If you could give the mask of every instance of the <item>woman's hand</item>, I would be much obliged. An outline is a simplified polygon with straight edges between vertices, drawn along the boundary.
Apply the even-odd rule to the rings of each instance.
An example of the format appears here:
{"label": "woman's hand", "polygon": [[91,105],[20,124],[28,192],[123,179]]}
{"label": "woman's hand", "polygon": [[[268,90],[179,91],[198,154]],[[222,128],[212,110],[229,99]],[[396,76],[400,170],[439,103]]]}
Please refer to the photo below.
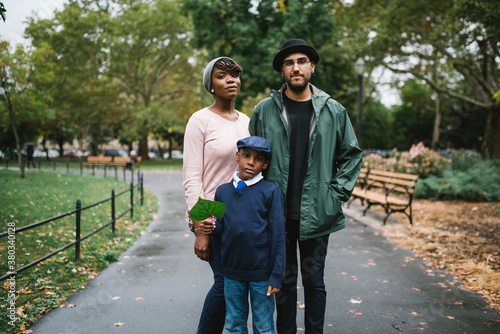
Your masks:
{"label": "woman's hand", "polygon": [[196,231],[196,236],[194,244],[194,251],[198,258],[202,259],[200,260],[208,261],[210,252],[210,246],[209,239],[208,235],[206,235],[199,231]]}
{"label": "woman's hand", "polygon": [[201,222],[193,220],[192,221],[194,225],[195,234],[194,251],[197,257],[204,261],[208,261],[210,253],[210,247],[209,238],[207,234],[203,232],[201,227],[202,223],[205,224],[208,222],[208,224],[213,224],[212,220],[210,219]]}
{"label": "woman's hand", "polygon": [[271,295],[279,292],[280,290],[280,288],[274,287],[269,285],[268,287],[267,296],[271,296]]}

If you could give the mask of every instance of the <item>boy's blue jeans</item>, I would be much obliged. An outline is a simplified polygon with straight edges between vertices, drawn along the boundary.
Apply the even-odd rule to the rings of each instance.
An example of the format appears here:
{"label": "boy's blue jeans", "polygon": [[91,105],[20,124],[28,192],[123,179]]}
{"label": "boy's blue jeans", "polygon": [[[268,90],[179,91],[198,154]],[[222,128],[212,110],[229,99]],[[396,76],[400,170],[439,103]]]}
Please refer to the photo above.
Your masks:
{"label": "boy's blue jeans", "polygon": [[226,311],[224,293],[224,282],[222,262],[219,240],[210,235],[210,250],[209,263],[214,275],[214,284],[206,296],[199,323],[197,333],[200,334],[219,334],[223,332],[224,326],[224,322]]}
{"label": "boy's blue jeans", "polygon": [[250,302],[252,310],[253,334],[275,334],[273,317],[274,311],[274,296],[267,296],[268,285],[268,281],[241,281],[225,278],[224,283],[226,306],[226,314],[225,329],[228,334],[239,333],[248,334],[247,322],[249,312],[248,297],[250,294]]}
{"label": "boy's blue jeans", "polygon": [[326,309],[326,292],[324,280],[324,270],[329,238],[329,234],[324,236],[303,241],[299,241],[299,221],[293,220],[286,220],[286,227],[287,238],[286,249],[286,269],[281,291],[276,295],[277,321],[277,332],[280,334],[293,334],[297,333],[297,325],[296,321],[297,309],[297,277],[298,273],[297,246],[299,246],[300,258],[300,268],[304,290],[305,312],[305,333],[310,334],[317,334],[323,333],[325,309]]}

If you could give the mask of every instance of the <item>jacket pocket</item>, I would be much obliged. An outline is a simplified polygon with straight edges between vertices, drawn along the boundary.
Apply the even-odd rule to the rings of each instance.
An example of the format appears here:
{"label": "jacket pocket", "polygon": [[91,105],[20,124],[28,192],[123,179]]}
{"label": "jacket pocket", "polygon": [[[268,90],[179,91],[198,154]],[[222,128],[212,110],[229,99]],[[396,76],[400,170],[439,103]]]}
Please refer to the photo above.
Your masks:
{"label": "jacket pocket", "polygon": [[332,188],[329,183],[326,187],[327,189],[325,199],[325,206],[324,208],[326,216],[335,217],[342,213],[341,202],[333,188]]}

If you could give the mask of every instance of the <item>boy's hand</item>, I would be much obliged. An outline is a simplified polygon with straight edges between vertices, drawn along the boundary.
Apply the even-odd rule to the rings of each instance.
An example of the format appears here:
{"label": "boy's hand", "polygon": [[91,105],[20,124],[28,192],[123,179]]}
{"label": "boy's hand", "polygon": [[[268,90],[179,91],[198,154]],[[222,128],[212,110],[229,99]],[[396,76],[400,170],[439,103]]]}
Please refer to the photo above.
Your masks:
{"label": "boy's hand", "polygon": [[202,233],[207,235],[212,233],[212,232],[215,228],[215,221],[213,218],[209,218],[205,220],[200,222],[200,230]]}
{"label": "boy's hand", "polygon": [[269,285],[268,287],[267,296],[271,296],[271,295],[279,292],[280,290],[280,288],[274,287]]}

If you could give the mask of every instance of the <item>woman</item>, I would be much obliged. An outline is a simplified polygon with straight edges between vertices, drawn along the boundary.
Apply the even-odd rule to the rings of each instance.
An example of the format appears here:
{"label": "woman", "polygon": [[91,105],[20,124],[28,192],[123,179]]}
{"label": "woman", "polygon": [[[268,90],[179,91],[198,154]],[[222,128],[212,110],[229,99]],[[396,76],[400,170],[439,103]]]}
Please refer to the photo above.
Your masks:
{"label": "woman", "polygon": [[[185,131],[183,168],[184,186],[188,210],[195,204],[199,197],[213,201],[216,189],[219,185],[229,182],[237,168],[237,164],[235,160],[236,144],[238,140],[249,136],[248,124],[249,118],[234,108],[234,100],[239,92],[241,84],[240,77],[242,70],[240,66],[228,57],[219,57],[211,61],[206,67],[203,74],[203,83],[208,92],[214,96],[215,100],[213,104],[194,113],[189,120]],[[194,250],[196,255],[203,260],[208,261],[214,274],[214,283],[206,297],[198,327],[198,334],[209,333],[222,333],[224,326],[225,311],[224,290],[224,282],[219,244],[212,236],[205,235],[199,230],[200,222],[192,221],[190,225],[195,234]]]}

